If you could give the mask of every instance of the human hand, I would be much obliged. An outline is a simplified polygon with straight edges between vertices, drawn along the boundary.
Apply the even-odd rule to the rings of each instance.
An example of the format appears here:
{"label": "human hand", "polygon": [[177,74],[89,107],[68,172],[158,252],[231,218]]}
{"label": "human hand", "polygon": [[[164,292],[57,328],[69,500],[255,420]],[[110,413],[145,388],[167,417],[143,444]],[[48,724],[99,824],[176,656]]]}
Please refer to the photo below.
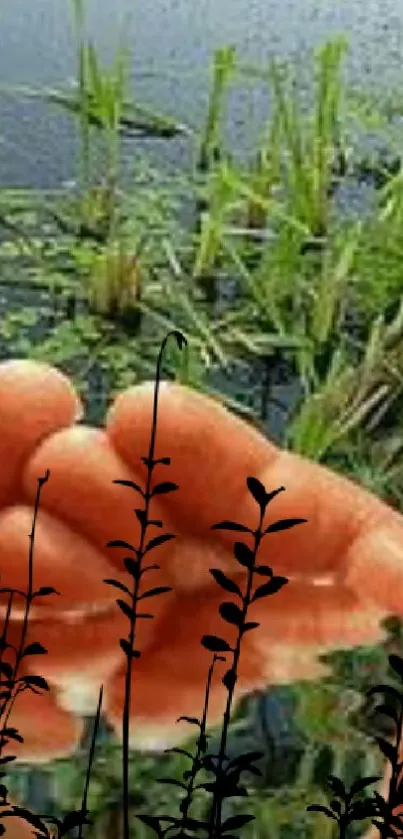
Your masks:
{"label": "human hand", "polygon": [[[246,476],[256,476],[268,490],[285,487],[268,508],[267,522],[282,518],[306,518],[306,524],[264,538],[258,560],[291,581],[272,598],[258,601],[250,607],[249,617],[261,626],[243,638],[237,696],[268,684],[318,677],[327,672],[318,655],[331,649],[374,643],[383,638],[382,617],[403,612],[403,516],[360,487],[331,471],[277,447],[211,399],[174,384],[161,385],[155,457],[171,457],[170,467],[159,467],[158,478],[178,483],[179,490],[152,502],[151,514],[164,522],[164,532],[177,533],[177,539],[158,547],[152,557],[161,567],[148,578],[153,585],[170,585],[174,590],[150,601],[155,620],[139,622],[136,644],[143,652],[133,668],[131,743],[138,748],[163,748],[187,736],[187,728],[175,725],[178,715],[199,715],[203,705],[206,678],[211,656],[199,643],[203,634],[218,634],[231,642],[231,628],[217,613],[224,596],[208,571],[218,567],[242,584],[245,579],[233,557],[234,534],[210,530],[216,522],[231,519],[256,528],[257,506],[246,490]],[[80,733],[69,714],[95,710],[100,683],[104,684],[104,712],[119,736],[123,704],[125,659],[117,641],[127,633],[127,622],[115,603],[116,592],[102,582],[105,577],[125,578],[122,551],[105,548],[108,541],[120,538],[136,544],[140,526],[132,510],[137,499],[129,489],[112,483],[118,478],[143,483],[146,473],[140,458],[148,453],[154,385],[149,382],[121,393],[111,407],[102,430],[76,424],[79,402],[68,380],[56,371],[27,361],[0,365],[0,438],[7,469],[0,481],[0,565],[2,586],[22,586],[27,567],[28,544],[38,477],[50,470],[50,476],[42,491],[35,544],[34,585],[53,585],[62,595],[39,600],[28,629],[28,641],[41,641],[49,655],[27,659],[25,667],[46,677],[51,687],[47,700],[63,744],[53,741],[53,754],[75,748]],[[19,754],[33,758],[52,754],[49,743],[41,749],[37,734],[39,718],[27,694],[17,723],[26,741]],[[212,722],[221,714],[226,696],[218,666],[210,705]],[[15,611],[10,630],[15,636],[21,629]],[[73,622],[70,609],[81,607],[82,616]]]}

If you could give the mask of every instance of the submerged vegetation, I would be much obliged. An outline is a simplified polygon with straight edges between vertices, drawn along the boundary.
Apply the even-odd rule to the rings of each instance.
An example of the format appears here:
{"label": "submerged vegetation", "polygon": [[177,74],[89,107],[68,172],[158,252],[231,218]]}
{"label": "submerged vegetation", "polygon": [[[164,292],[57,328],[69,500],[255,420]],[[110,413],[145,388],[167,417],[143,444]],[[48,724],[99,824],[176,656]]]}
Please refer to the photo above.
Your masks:
{"label": "submerged vegetation", "polygon": [[[89,421],[99,420],[111,395],[130,384],[153,377],[160,344],[168,329],[182,332],[188,349],[167,345],[166,364],[170,376],[220,398],[292,450],[329,465],[354,478],[402,511],[403,507],[403,246],[402,241],[403,189],[401,108],[372,102],[362,91],[350,90],[344,76],[345,41],[339,38],[323,46],[314,58],[314,81],[307,92],[297,84],[299,70],[274,62],[268,68],[246,66],[230,46],[215,55],[205,127],[189,127],[130,99],[126,73],[129,57],[120,51],[111,67],[103,66],[94,44],[84,37],[83,4],[74,0],[78,79],[72,89],[22,92],[26,96],[47,98],[49,106],[67,111],[80,141],[75,183],[52,193],[0,190],[1,354],[46,359],[70,373],[87,403]],[[291,830],[309,836],[304,807],[323,793],[323,766],[344,777],[347,789],[357,775],[357,753],[364,763],[363,774],[374,775],[380,767],[344,711],[346,698],[383,678],[384,650],[334,656],[335,687],[303,685],[292,689],[304,734],[312,725],[288,794],[271,779],[256,782],[251,797],[257,821],[245,828],[245,836],[286,837]],[[231,91],[240,81],[266,89],[268,109],[258,146],[241,159],[226,137],[225,126]],[[88,809],[100,812],[108,836],[122,792],[112,746],[108,743],[95,754]],[[150,165],[139,141],[146,135],[171,144],[178,136],[191,148],[193,167],[180,172],[158,171]],[[165,757],[145,758],[130,769],[130,789],[138,812],[151,812],[151,801],[167,803],[154,780]],[[63,795],[77,804],[76,775],[69,785],[70,764],[61,763],[51,772],[62,777]],[[250,703],[244,703],[240,737],[251,735]],[[133,146],[134,171],[127,174],[127,142]],[[366,150],[368,128],[379,142],[375,152]],[[179,755],[169,757],[178,778],[184,768]],[[349,212],[349,194],[359,199],[358,213]],[[391,627],[391,643],[399,646],[398,629]],[[143,827],[136,821],[136,835],[143,837]]]}

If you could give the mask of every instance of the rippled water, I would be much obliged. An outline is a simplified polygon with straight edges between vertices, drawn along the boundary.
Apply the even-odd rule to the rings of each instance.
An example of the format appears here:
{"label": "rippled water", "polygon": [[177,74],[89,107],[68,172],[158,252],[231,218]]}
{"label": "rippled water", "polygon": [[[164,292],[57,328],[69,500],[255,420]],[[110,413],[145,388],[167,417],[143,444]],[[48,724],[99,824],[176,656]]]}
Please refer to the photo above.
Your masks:
{"label": "rippled water", "polygon": [[[197,126],[204,113],[208,86],[208,63],[216,46],[233,43],[245,59],[263,62],[268,55],[305,57],[307,51],[331,35],[342,32],[349,37],[351,48],[347,69],[352,80],[387,88],[398,85],[402,78],[401,63],[403,36],[403,0],[302,0],[150,0],[141,2],[133,0],[87,0],[88,29],[105,56],[111,56],[121,34],[134,55],[133,74],[136,97]],[[65,82],[74,72],[70,2],[64,0],[2,0],[0,12],[0,80],[2,84],[47,85]],[[69,121],[58,110],[0,95],[0,182],[12,185],[30,184],[48,186],[71,176],[74,150]],[[240,90],[233,100],[231,132],[236,142],[243,146],[261,117],[266,103],[261,91],[251,97],[247,90]],[[166,154],[179,164],[186,153],[182,143],[163,147]],[[158,156],[162,147],[154,145]]]}

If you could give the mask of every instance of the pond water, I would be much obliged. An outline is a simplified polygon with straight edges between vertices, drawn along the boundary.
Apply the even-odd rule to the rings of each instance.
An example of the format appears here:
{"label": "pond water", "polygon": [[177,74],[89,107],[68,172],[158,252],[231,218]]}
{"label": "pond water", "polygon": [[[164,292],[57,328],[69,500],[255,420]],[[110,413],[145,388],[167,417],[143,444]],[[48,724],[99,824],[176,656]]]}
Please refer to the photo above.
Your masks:
{"label": "pond water", "polygon": [[[213,50],[220,45],[234,44],[243,58],[263,63],[268,55],[305,57],[308,50],[320,44],[329,36],[344,33],[350,41],[348,72],[352,80],[387,88],[400,86],[403,38],[403,0],[301,0],[154,0],[147,2],[132,0],[86,0],[88,30],[105,57],[112,56],[121,33],[133,56],[133,93],[140,100],[196,126],[204,116],[208,89],[208,66]],[[0,18],[0,86],[28,85],[33,87],[61,84],[74,75],[74,51],[72,37],[72,8],[69,0],[2,0]],[[70,123],[57,109],[0,92],[0,183],[13,186],[22,185],[50,187],[73,175],[74,147]],[[261,117],[265,103],[261,91],[251,98],[250,91],[240,89],[234,98],[231,123],[232,139],[241,146],[248,142]],[[182,142],[152,146],[158,158],[162,154],[180,164],[186,152]]]}

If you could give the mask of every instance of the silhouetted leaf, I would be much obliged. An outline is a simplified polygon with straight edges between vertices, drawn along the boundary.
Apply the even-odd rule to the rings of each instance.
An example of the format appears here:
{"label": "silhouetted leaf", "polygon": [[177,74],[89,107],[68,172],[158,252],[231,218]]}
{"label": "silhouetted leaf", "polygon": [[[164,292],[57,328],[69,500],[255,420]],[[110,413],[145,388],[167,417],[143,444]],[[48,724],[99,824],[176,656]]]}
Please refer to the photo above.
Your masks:
{"label": "silhouetted leaf", "polygon": [[253,602],[258,599],[277,593],[281,588],[289,582],[288,578],[280,576],[275,576],[270,580],[266,583],[258,587],[255,592],[251,600]]}
{"label": "silhouetted leaf", "polygon": [[103,582],[116,588],[117,588],[132,597],[132,594],[128,588],[128,587],[119,581],[112,579],[104,579]]}
{"label": "silhouetted leaf", "polygon": [[144,526],[147,522],[147,515],[145,510],[144,509],[136,508],[134,511],[136,516],[140,523],[140,524]]}
{"label": "silhouetted leaf", "polygon": [[63,819],[62,823],[62,827],[60,832],[60,836],[65,836],[68,831],[82,824],[93,824],[87,817],[89,811],[78,810],[67,813]]}
{"label": "silhouetted leaf", "polygon": [[141,654],[140,650],[132,649],[130,646],[129,642],[125,639],[120,639],[119,642],[122,649],[128,657],[137,659],[140,658]]}
{"label": "silhouetted leaf", "polygon": [[223,530],[253,533],[252,529],[240,523],[234,522],[229,520],[225,520],[211,526],[211,530]]}
{"label": "silhouetted leaf", "polygon": [[306,809],[309,811],[314,812],[318,812],[322,813],[336,821],[337,821],[337,818],[330,808],[327,807],[323,805],[308,805]]}
{"label": "silhouetted leaf", "polygon": [[260,622],[246,622],[241,628],[241,629],[242,634],[246,634],[245,633],[254,629],[260,626]]}
{"label": "silhouetted leaf", "polygon": [[139,559],[134,559],[130,557],[124,557],[124,563],[125,567],[129,574],[135,579],[139,577],[141,569],[141,563]]}
{"label": "silhouetted leaf", "polygon": [[165,457],[157,459],[151,459],[147,457],[141,456],[141,460],[147,468],[152,468],[156,465],[160,464],[165,465],[170,465],[171,461],[170,457]]}
{"label": "silhouetted leaf", "polygon": [[177,720],[177,722],[184,721],[188,722],[189,724],[196,725],[200,728],[200,722],[197,718],[193,717],[185,716],[180,716]]}
{"label": "silhouetted leaf", "polygon": [[34,642],[27,645],[22,654],[22,657],[33,655],[47,654],[47,650],[43,646],[43,645],[38,642]]}
{"label": "silhouetted leaf", "polygon": [[144,550],[144,554],[149,551],[170,540],[177,537],[175,534],[162,534],[156,537],[155,537],[148,542]]}
{"label": "silhouetted leaf", "polygon": [[131,551],[136,554],[138,553],[137,549],[130,543],[126,541],[122,540],[112,540],[107,543],[107,547],[112,548],[116,547]]}
{"label": "silhouetted leaf", "polygon": [[157,779],[157,782],[163,784],[172,785],[177,786],[185,790],[187,789],[186,785],[180,781],[176,779],[168,778],[164,778],[160,779]]}
{"label": "silhouetted leaf", "polygon": [[381,780],[381,776],[368,776],[356,780],[352,785],[350,789],[350,796],[353,797],[359,792],[363,790],[368,786]]}
{"label": "silhouetted leaf", "polygon": [[149,613],[142,613],[136,612],[136,619],[151,619],[155,616]]}
{"label": "silhouetted leaf", "polygon": [[240,564],[250,570],[253,566],[255,559],[253,551],[244,543],[236,541],[234,545],[234,553],[235,557]]}
{"label": "silhouetted leaf", "polygon": [[242,599],[242,593],[238,585],[231,579],[226,576],[221,570],[214,568],[210,568],[209,571],[217,583],[225,590],[229,592],[238,594]]}
{"label": "silhouetted leaf", "polygon": [[148,827],[150,827],[158,836],[162,836],[162,829],[159,818],[154,816],[144,815],[137,815],[136,818],[138,819]]}
{"label": "silhouetted leaf", "polygon": [[398,715],[396,709],[388,705],[381,704],[376,706],[374,710],[375,713],[381,713],[391,718],[398,725]]}
{"label": "silhouetted leaf", "polygon": [[402,703],[402,696],[398,690],[392,686],[388,685],[381,684],[381,685],[374,686],[370,688],[365,691],[366,695],[369,697],[377,693],[383,693],[387,695],[390,695],[397,699],[400,704]]}
{"label": "silhouetted leaf", "polygon": [[164,753],[169,754],[176,753],[174,754],[179,754],[183,755],[187,757],[191,760],[193,760],[193,755],[189,752],[182,748],[178,747],[173,747],[164,750]]}
{"label": "silhouetted leaf", "polygon": [[254,572],[259,575],[262,576],[272,577],[273,573],[272,569],[268,566],[262,565],[259,565],[254,567]]}
{"label": "silhouetted leaf", "polygon": [[222,677],[222,681],[224,685],[227,689],[229,691],[233,689],[236,683],[236,674],[235,672],[231,667],[225,674],[223,678]]}
{"label": "silhouetted leaf", "polygon": [[399,656],[394,654],[388,655],[388,660],[390,665],[393,669],[399,676],[403,682],[403,659]]}
{"label": "silhouetted leaf", "polygon": [[49,689],[48,683],[46,681],[43,677],[34,675],[23,675],[18,681],[23,683],[32,688],[37,688],[42,689],[48,691]]}
{"label": "silhouetted leaf", "polygon": [[28,809],[14,805],[13,806],[13,815],[18,817],[24,820],[34,827],[40,831],[42,831],[42,835],[47,836],[48,834],[46,826],[42,820],[40,816],[30,812]]}
{"label": "silhouetted leaf", "polygon": [[143,599],[169,592],[173,590],[172,587],[162,586],[160,587],[156,587],[151,589],[147,591],[138,598],[139,601],[143,600]]}
{"label": "silhouetted leaf", "polygon": [[271,533],[287,530],[293,527],[302,523],[306,523],[308,520],[301,518],[297,518],[293,519],[285,519],[279,520],[273,523],[266,528],[264,532],[264,535]]}
{"label": "silhouetted leaf", "polygon": [[228,818],[222,823],[221,828],[221,832],[227,832],[231,830],[235,830],[242,827],[251,821],[255,819],[255,816],[246,814],[239,814]]}
{"label": "silhouetted leaf", "polygon": [[230,646],[225,640],[217,636],[211,635],[204,635],[202,638],[201,643],[206,649],[212,652],[224,652],[231,651],[232,648]]}
{"label": "silhouetted leaf", "polygon": [[331,809],[339,815],[341,814],[341,806],[340,802],[336,799],[332,799],[334,800],[331,800],[330,805]]}
{"label": "silhouetted leaf", "polygon": [[14,740],[18,742],[23,743],[24,742],[24,738],[20,735],[17,729],[12,727],[8,727],[1,731],[1,736],[10,739]]}
{"label": "silhouetted leaf", "polygon": [[172,482],[161,482],[155,486],[152,490],[152,496],[156,495],[165,494],[179,489],[178,485]]}
{"label": "silhouetted leaf", "polygon": [[243,615],[241,610],[236,604],[229,602],[225,602],[219,605],[219,612],[225,621],[229,623],[238,627],[242,624],[243,619]]}
{"label": "silhouetted leaf", "polygon": [[396,757],[396,747],[392,744],[385,740],[384,738],[378,736],[374,738],[378,744],[378,745],[382,752],[392,764]]}
{"label": "silhouetted leaf", "polygon": [[16,757],[15,755],[7,756],[7,757],[1,756],[0,759],[0,764],[5,764],[13,761],[17,758]]}
{"label": "silhouetted leaf", "polygon": [[60,592],[59,592],[55,589],[53,587],[47,586],[41,586],[37,591],[33,593],[32,597],[44,596],[48,596],[54,594],[59,595],[60,597]]}
{"label": "silhouetted leaf", "polygon": [[158,528],[162,528],[163,526],[163,521],[159,520],[149,520],[148,523],[148,525],[152,525],[158,527]]}
{"label": "silhouetted leaf", "polygon": [[116,599],[118,600],[116,601],[119,606],[121,610],[130,621],[133,621],[135,618],[135,613],[132,607],[124,601],[120,599]]}
{"label": "silhouetted leaf", "polygon": [[136,483],[130,480],[114,480],[113,483],[131,488],[137,492],[143,497],[144,497],[144,492],[140,486]]}
{"label": "silhouetted leaf", "polygon": [[347,792],[343,783],[340,778],[331,774],[327,778],[328,787],[329,786],[335,795],[344,800],[346,800]]}
{"label": "silhouetted leaf", "polygon": [[242,754],[238,755],[230,761],[230,766],[239,766],[242,768],[248,768],[251,763],[256,760],[259,760],[265,756],[265,753],[262,751],[252,751],[250,752],[246,752]]}
{"label": "silhouetted leaf", "polygon": [[0,662],[0,673],[4,673],[6,676],[8,680],[12,678],[13,674],[13,669],[12,665],[7,662]]}
{"label": "silhouetted leaf", "polygon": [[248,477],[246,482],[249,491],[255,500],[263,510],[267,505],[268,501],[267,494],[266,490],[262,483],[257,479],[253,477]]}

